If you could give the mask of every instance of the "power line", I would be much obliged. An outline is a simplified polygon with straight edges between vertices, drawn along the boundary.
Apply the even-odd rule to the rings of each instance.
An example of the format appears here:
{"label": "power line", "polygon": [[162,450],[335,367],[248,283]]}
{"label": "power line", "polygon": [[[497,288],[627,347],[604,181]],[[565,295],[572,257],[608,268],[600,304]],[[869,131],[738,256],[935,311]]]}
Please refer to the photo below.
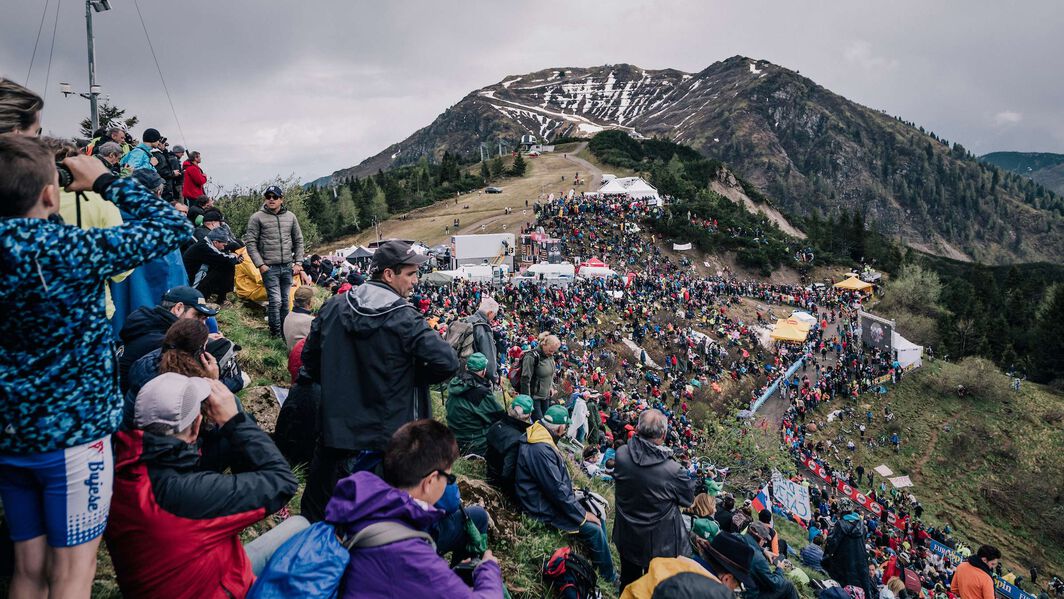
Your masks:
{"label": "power line", "polygon": [[46,0],[46,3],[42,15],[30,62],[24,86],[28,87],[30,77],[41,35],[46,18],[47,12],[50,4],[50,0]]}
{"label": "power line", "polygon": [[174,118],[178,128],[182,143],[186,148],[188,144],[178,117],[164,77],[147,29],[139,7],[139,0],[134,0],[134,4],[140,21],[156,67],[166,96],[168,100]]}
{"label": "power line", "polygon": [[47,94],[48,87],[50,80],[50,72],[51,68],[57,29],[57,25],[61,8],[62,0],[57,0],[57,7],[53,27],[51,47],[49,55],[48,66],[46,72],[46,79],[45,86],[43,90],[42,96]]}

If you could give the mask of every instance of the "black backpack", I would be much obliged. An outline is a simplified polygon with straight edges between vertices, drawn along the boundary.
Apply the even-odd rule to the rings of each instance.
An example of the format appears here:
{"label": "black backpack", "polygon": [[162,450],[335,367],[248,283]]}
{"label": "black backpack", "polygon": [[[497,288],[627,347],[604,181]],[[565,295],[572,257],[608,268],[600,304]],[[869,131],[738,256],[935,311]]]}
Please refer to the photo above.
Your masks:
{"label": "black backpack", "polygon": [[542,571],[544,582],[553,597],[564,599],[600,599],[601,595],[597,587],[597,574],[592,564],[585,558],[574,552],[570,547],[566,546],[556,550],[544,564]]}

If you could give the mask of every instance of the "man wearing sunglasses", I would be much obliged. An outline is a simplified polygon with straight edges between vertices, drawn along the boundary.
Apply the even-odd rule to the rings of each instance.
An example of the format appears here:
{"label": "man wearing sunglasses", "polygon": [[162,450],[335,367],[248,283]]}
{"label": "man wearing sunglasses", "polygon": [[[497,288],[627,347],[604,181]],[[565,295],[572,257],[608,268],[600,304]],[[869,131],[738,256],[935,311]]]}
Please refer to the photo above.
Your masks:
{"label": "man wearing sunglasses", "polygon": [[283,206],[283,191],[279,186],[273,185],[265,189],[262,209],[252,214],[243,238],[248,253],[254,265],[261,273],[268,300],[268,319],[271,337],[282,338],[282,324],[289,310],[289,293],[294,275],[301,271],[304,247],[302,232],[297,217]]}
{"label": "man wearing sunglasses", "polygon": [[444,518],[444,511],[433,507],[444,495],[445,489],[457,480],[451,470],[459,454],[454,434],[442,423],[429,419],[421,419],[404,424],[392,436],[384,453],[381,477],[367,471],[358,472],[340,481],[326,509],[326,519],[345,535],[354,535],[371,525],[386,522],[404,531],[396,542],[353,550],[341,586],[339,597],[343,599],[358,597],[425,597],[476,598],[499,597],[502,593],[501,571],[490,550],[485,550],[472,572],[472,589],[450,569],[446,560],[438,555],[426,531]]}

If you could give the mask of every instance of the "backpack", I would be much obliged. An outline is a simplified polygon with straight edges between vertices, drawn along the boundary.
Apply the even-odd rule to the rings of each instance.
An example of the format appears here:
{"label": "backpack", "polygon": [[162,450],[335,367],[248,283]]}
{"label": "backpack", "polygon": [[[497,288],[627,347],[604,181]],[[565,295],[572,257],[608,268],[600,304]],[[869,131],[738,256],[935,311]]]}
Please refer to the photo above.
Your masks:
{"label": "backpack", "polygon": [[465,319],[459,319],[450,324],[445,335],[444,339],[455,351],[459,359],[460,365],[464,369],[465,363],[465,359],[474,352],[474,325],[470,323]]}
{"label": "backpack", "polygon": [[345,539],[341,539],[333,525],[326,522],[317,522],[289,539],[277,549],[247,594],[245,599],[282,599],[300,596],[330,598],[336,597],[345,571],[350,560],[352,550],[381,546],[412,538],[422,538],[433,544],[431,536],[425,532],[415,530],[397,522],[379,522],[371,525]]}
{"label": "backpack", "polygon": [[597,574],[592,565],[587,559],[572,551],[570,547],[566,546],[558,549],[545,562],[542,571],[544,582],[554,597],[565,599],[597,599],[601,597],[597,587]]}
{"label": "backpack", "polygon": [[575,497],[583,508],[594,515],[601,521],[606,522],[609,506],[609,502],[601,495],[585,488],[574,490]]}
{"label": "backpack", "polygon": [[[516,393],[520,393],[520,387],[522,375],[522,368],[524,359],[528,352],[524,352],[516,361],[514,366],[507,375],[511,385],[515,392]],[[528,350],[532,352],[537,352],[534,357],[533,364],[533,372],[537,366],[540,360],[540,355],[537,350]],[[529,389],[530,393],[535,390]]]}

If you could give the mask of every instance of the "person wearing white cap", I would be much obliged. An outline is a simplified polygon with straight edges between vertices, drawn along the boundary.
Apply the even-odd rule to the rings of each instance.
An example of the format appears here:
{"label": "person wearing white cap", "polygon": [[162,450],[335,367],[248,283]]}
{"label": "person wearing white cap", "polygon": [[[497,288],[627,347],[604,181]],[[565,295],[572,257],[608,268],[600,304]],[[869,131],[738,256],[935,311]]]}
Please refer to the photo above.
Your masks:
{"label": "person wearing white cap", "polygon": [[[223,588],[233,596],[244,596],[254,580],[253,562],[239,541],[243,529],[284,507],[295,494],[298,484],[286,461],[267,434],[237,408],[234,395],[219,381],[167,372],[151,380],[138,393],[134,409],[134,429],[116,433],[115,479],[110,521],[104,534],[123,596],[144,597],[213,597]],[[201,469],[197,440],[204,418],[218,425],[236,457],[230,474]],[[290,525],[283,532],[293,535]]]}

